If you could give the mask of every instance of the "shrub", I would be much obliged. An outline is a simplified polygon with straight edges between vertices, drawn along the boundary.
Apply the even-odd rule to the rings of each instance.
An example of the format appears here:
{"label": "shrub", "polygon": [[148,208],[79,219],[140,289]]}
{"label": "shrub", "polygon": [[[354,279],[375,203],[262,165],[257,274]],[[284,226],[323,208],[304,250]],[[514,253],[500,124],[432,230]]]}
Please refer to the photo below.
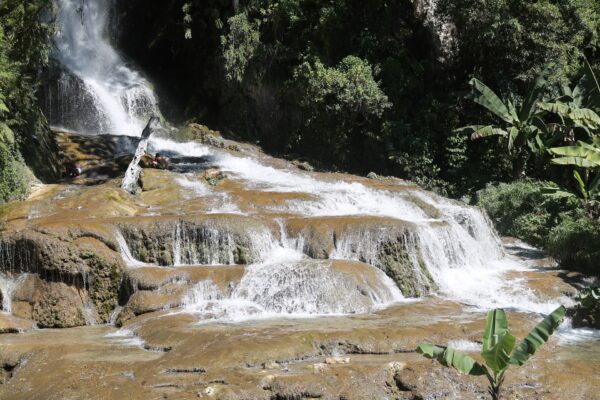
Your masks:
{"label": "shrub", "polygon": [[547,250],[564,268],[583,271],[596,274],[600,272],[597,266],[600,259],[600,223],[591,216],[590,203],[586,203],[572,195],[565,192],[553,195],[544,194],[551,183],[539,181],[523,181],[489,186],[478,193],[478,205],[485,209],[501,234],[513,236]]}
{"label": "shrub", "polygon": [[29,174],[19,153],[13,150],[0,141],[0,203],[19,199],[23,198],[27,190],[29,181]]}
{"label": "shrub", "polygon": [[563,215],[574,212],[581,207],[581,202],[577,198],[569,196],[546,196],[543,189],[554,184],[541,181],[521,181],[510,183],[502,183],[498,185],[490,185],[478,193],[478,205],[485,209],[501,234],[513,236],[540,247],[546,247],[548,236],[552,228],[559,224]]}
{"label": "shrub", "polygon": [[572,322],[574,327],[589,326],[600,330],[600,287],[589,287],[584,289],[578,294],[577,299],[578,303],[571,312]]}
{"label": "shrub", "polygon": [[329,160],[339,165],[348,163],[350,143],[361,143],[360,152],[354,156],[363,155],[368,141],[378,141],[374,132],[379,130],[382,114],[392,106],[375,77],[376,71],[367,61],[355,56],[347,56],[334,67],[328,67],[319,60],[306,61],[295,69],[293,81],[289,84],[298,98],[298,102],[306,118],[304,125],[297,134],[298,143],[311,151],[321,160]]}
{"label": "shrub", "polygon": [[599,266],[600,256],[600,223],[591,219],[581,212],[579,216],[565,216],[561,222],[550,231],[547,248],[550,254],[558,260],[564,268],[575,269],[597,274],[600,272]]}

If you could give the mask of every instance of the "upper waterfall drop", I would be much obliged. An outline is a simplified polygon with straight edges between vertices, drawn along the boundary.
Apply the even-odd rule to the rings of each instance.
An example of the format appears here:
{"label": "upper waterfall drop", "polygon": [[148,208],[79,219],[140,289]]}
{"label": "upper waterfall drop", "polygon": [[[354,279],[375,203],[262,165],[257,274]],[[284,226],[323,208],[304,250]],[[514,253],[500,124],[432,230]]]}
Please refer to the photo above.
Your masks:
{"label": "upper waterfall drop", "polygon": [[63,70],[57,78],[56,89],[47,94],[46,106],[51,124],[72,130],[95,134],[106,133],[139,136],[149,116],[158,114],[157,100],[148,81],[137,72],[127,66],[125,61],[110,44],[107,37],[109,5],[107,0],[92,0],[81,2],[74,0],[55,0],[59,28],[55,36],[56,49],[53,56],[62,65]]}

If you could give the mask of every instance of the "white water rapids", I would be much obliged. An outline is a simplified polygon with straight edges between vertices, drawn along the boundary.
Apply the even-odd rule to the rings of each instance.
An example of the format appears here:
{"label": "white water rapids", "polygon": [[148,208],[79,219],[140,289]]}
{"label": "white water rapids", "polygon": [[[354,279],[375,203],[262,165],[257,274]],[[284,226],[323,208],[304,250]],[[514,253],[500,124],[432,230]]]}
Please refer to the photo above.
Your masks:
{"label": "white water rapids", "polygon": [[[415,244],[411,251],[416,263],[420,257],[440,289],[441,295],[481,309],[504,307],[536,312],[549,312],[559,304],[559,299],[550,302],[537,299],[522,281],[505,277],[507,271],[528,270],[527,266],[505,254],[499,239],[487,219],[481,211],[418,189],[408,189],[398,192],[375,189],[356,182],[330,181],[316,178],[313,174],[270,167],[253,157],[233,155],[193,143],[175,145],[164,139],[152,139],[149,146],[160,153],[167,151],[188,157],[213,155],[213,165],[228,173],[231,178],[242,181],[249,189],[271,192],[295,192],[312,194],[312,200],[294,200],[287,203],[285,210],[276,207],[273,212],[292,212],[304,217],[325,216],[371,216],[392,218],[413,223],[417,226]],[[262,306],[253,299],[269,302],[268,291],[260,289],[259,282],[269,282],[274,292],[285,291],[280,285],[294,287],[292,280],[270,281],[274,276],[286,274],[281,272],[301,259],[302,237],[288,238],[282,236],[282,240],[263,253],[260,263],[249,268],[242,283],[243,290],[237,288],[229,299],[217,295],[210,284],[200,284],[187,301],[187,311],[206,311],[209,303],[214,310],[215,299],[224,308],[230,307],[228,319],[247,318],[249,313],[271,315],[275,312],[306,314],[336,313],[345,310],[342,304],[339,309],[329,307],[317,308]],[[378,249],[378,243],[386,238],[384,230],[379,238],[370,232],[338,238],[338,245],[329,258],[344,260],[372,260]],[[439,217],[434,219],[412,201],[415,197],[439,211]],[[287,299],[288,302],[303,301],[309,304],[307,292],[290,290],[290,295],[305,297],[301,299]],[[202,186],[199,196],[211,195],[211,187],[197,179],[196,184]],[[239,311],[240,304],[253,307],[253,311]],[[187,176],[183,188],[190,188],[190,180]],[[281,253],[287,254],[288,259],[280,262]],[[306,277],[305,285],[311,285],[310,278]],[[350,312],[362,312],[359,306]],[[313,290],[327,290],[313,285]],[[220,314],[228,314],[221,309]],[[258,275],[260,279],[251,278]]]}

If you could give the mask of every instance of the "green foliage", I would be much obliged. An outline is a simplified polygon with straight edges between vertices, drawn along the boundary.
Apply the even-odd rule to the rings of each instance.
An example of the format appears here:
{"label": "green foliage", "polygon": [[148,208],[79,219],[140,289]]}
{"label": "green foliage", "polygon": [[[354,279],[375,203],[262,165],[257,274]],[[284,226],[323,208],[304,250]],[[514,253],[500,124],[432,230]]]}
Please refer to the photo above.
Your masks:
{"label": "green foliage", "polygon": [[556,90],[567,83],[579,73],[582,56],[592,54],[600,39],[600,6],[596,0],[537,0],[531,1],[509,0],[439,0],[438,7],[444,19],[452,20],[456,27],[456,39],[459,45],[456,56],[463,65],[470,65],[472,71],[490,85],[497,88],[504,93],[509,90],[521,91],[551,63],[548,79],[552,87]]}
{"label": "green foliage", "polygon": [[501,309],[496,309],[488,312],[486,325],[483,337],[483,346],[481,355],[486,364],[481,364],[466,354],[455,349],[423,343],[417,347],[416,351],[428,358],[436,360],[445,366],[452,367],[464,374],[477,376],[485,375],[489,383],[489,392],[493,400],[499,399],[501,389],[506,373],[511,365],[522,366],[545,343],[558,327],[565,317],[566,309],[560,306],[536,325],[520,344],[515,349],[516,337],[511,334],[508,328],[508,321],[505,311]]}
{"label": "green foliage", "polygon": [[305,122],[296,135],[300,147],[316,148],[315,153],[324,158],[328,156],[341,165],[346,161],[349,144],[369,137],[378,127],[382,115],[391,105],[375,79],[371,65],[366,61],[354,56],[347,56],[336,67],[328,68],[318,60],[313,62],[305,61],[295,69],[292,82],[293,90],[299,97],[299,104],[305,117]]}
{"label": "green foliage", "polygon": [[599,274],[598,267],[598,260],[600,260],[600,248],[597,243],[600,243],[600,223],[590,218],[582,212],[575,215],[567,215],[562,218],[561,222],[550,230],[547,240],[547,249],[551,255],[557,259],[564,268],[580,270],[595,274]]}
{"label": "green foliage", "polygon": [[223,56],[224,60],[225,76],[228,81],[241,83],[243,81],[246,71],[251,60],[255,55],[260,44],[260,34],[256,25],[248,20],[246,13],[241,13],[230,18],[228,22],[230,30],[227,35],[221,37],[221,41],[223,48]]}
{"label": "green foliage", "polygon": [[561,190],[553,183],[537,181],[522,181],[508,184],[490,185],[484,190],[478,192],[477,204],[485,209],[501,234],[516,237],[545,249],[566,268],[599,274],[597,262],[600,256],[600,251],[597,245],[600,239],[600,224],[591,213],[586,212],[582,201],[572,194]]}
{"label": "green foliage", "polygon": [[582,170],[581,174],[576,168],[572,173],[578,185],[579,192],[585,200],[588,200],[600,197],[600,136],[594,138],[591,144],[579,141],[577,146],[573,146],[555,147],[548,150],[557,157],[552,159],[552,163],[559,165],[570,165]]}
{"label": "green foliage", "polygon": [[552,228],[559,224],[563,216],[567,213],[573,213],[582,207],[580,201],[573,196],[565,195],[547,195],[552,188],[558,189],[553,183],[536,181],[521,181],[508,184],[490,185],[485,189],[477,193],[477,204],[486,211],[501,234],[519,238],[537,246],[545,247]]}
{"label": "green foliage", "polygon": [[6,0],[0,4],[0,201],[5,202],[23,197],[27,189],[31,177],[26,168],[21,152],[30,142],[33,128],[40,116],[37,100],[37,93],[39,85],[39,68],[47,61],[49,49],[49,40],[52,29],[51,25],[41,21],[41,14],[50,4],[50,0]]}
{"label": "green foliage", "polygon": [[15,151],[12,146],[0,143],[0,202],[6,202],[22,198],[25,194],[27,190],[30,177],[29,171],[27,170],[19,153]]}
{"label": "green foliage", "polygon": [[578,302],[571,314],[573,323],[573,326],[577,327],[584,326],[589,326],[600,330],[600,287],[596,287],[592,286],[584,289],[579,292],[576,298]]}

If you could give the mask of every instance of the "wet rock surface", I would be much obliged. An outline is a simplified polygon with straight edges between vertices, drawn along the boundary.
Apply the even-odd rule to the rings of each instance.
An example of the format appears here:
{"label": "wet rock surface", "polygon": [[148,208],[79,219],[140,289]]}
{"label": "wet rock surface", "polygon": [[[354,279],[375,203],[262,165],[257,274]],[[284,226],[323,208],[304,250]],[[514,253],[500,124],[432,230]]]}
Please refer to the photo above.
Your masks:
{"label": "wet rock surface", "polygon": [[[433,363],[412,351],[423,340],[444,344],[454,340],[479,340],[484,327],[484,312],[464,312],[460,305],[431,298],[415,304],[395,306],[371,315],[315,318],[306,320],[273,320],[236,324],[197,324],[197,319],[188,314],[173,314],[163,311],[143,315],[127,322],[124,328],[131,329],[142,342],[129,344],[114,336],[115,327],[89,327],[42,331],[0,336],[6,374],[0,392],[5,399],[86,398],[205,398],[228,399],[315,398],[340,399],[396,398],[485,399],[485,378],[468,377]],[[585,360],[578,345],[569,345],[554,338],[527,365],[510,371],[507,375],[505,395],[509,398],[554,399],[590,399],[598,389],[598,381],[589,378],[600,372],[600,350],[598,346],[586,349]],[[539,320],[538,316],[508,313],[515,334],[520,337]],[[169,351],[150,351],[145,349],[169,349]]]}

